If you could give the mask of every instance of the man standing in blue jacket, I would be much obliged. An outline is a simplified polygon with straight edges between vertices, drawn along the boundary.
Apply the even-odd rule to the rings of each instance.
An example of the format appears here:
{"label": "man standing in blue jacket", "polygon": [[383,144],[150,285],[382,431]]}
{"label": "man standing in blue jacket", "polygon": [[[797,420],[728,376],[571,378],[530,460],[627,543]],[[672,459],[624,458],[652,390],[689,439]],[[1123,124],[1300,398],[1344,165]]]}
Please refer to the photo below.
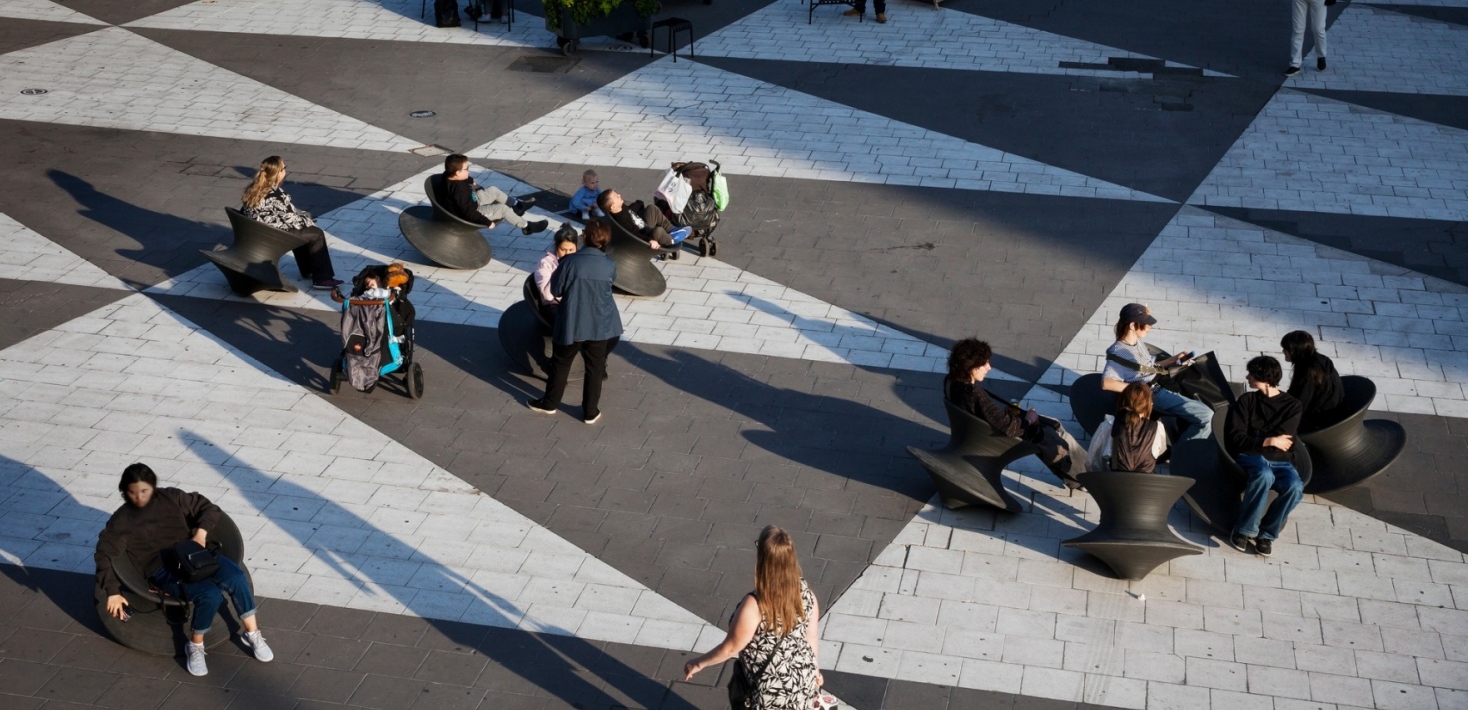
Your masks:
{"label": "man standing in blue jacket", "polygon": [[564,258],[551,278],[551,291],[561,302],[553,333],[553,361],[545,395],[541,399],[528,401],[529,408],[540,413],[555,413],[560,405],[569,376],[570,367],[579,351],[585,366],[583,385],[583,421],[589,424],[597,422],[602,417],[598,406],[605,373],[607,354],[624,331],[612,292],[616,275],[615,263],[603,250],[611,239],[610,227],[598,219],[588,223],[584,233],[584,248]]}

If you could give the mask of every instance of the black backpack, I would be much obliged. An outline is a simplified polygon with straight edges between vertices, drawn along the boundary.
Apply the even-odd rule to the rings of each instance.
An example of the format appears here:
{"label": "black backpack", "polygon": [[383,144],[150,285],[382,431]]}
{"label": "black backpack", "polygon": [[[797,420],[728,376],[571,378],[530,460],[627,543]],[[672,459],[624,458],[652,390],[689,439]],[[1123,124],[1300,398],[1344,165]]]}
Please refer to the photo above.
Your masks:
{"label": "black backpack", "polygon": [[451,27],[458,27],[461,25],[458,8],[456,4],[456,0],[434,0],[435,14],[435,25],[440,28]]}

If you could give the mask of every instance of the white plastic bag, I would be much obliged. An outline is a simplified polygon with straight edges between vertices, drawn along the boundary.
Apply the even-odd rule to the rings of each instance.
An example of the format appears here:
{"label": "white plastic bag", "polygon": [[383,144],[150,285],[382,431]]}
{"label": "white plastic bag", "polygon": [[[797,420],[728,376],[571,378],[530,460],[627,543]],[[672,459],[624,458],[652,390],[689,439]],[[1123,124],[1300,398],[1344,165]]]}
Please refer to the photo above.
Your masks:
{"label": "white plastic bag", "polygon": [[668,203],[673,213],[677,214],[683,211],[692,193],[691,183],[673,169],[669,169],[665,173],[654,193]]}

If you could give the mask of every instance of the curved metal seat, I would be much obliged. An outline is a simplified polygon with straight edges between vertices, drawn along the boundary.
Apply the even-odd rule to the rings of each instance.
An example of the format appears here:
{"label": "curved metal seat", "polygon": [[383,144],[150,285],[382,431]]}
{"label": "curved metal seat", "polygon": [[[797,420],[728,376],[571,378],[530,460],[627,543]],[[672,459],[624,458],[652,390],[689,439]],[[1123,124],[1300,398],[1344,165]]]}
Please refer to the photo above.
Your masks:
{"label": "curved metal seat", "polygon": [[1107,414],[1115,414],[1117,393],[1104,390],[1102,386],[1102,375],[1098,373],[1082,375],[1072,383],[1069,396],[1070,405],[1075,419],[1089,435],[1093,435]]}
{"label": "curved metal seat", "polygon": [[611,240],[603,251],[616,262],[616,279],[613,284],[616,289],[633,296],[654,297],[662,294],[668,288],[662,272],[651,262],[651,257],[657,253],[647,247],[647,240],[631,234],[613,219],[604,219],[611,229]]}
{"label": "curved metal seat", "polygon": [[[541,298],[532,276],[528,276],[522,289],[524,299],[508,307],[501,317],[496,331],[502,346],[515,369],[543,379],[549,378],[551,364],[551,347],[552,325],[543,315]],[[584,361],[581,367],[573,366],[569,379],[573,381],[582,379],[584,375]]]}
{"label": "curved metal seat", "polygon": [[1002,471],[1009,464],[1021,458],[1038,453],[1038,448],[1019,439],[999,435],[988,423],[953,404],[945,396],[944,403],[950,422],[950,442],[942,448],[931,451],[909,446],[907,451],[920,461],[931,477],[946,508],[955,509],[975,504],[983,504],[1017,513],[1023,508],[1002,486]]}
{"label": "curved metal seat", "polygon": [[[193,613],[193,604],[183,599],[161,595],[150,589],[151,584],[130,557],[125,554],[113,560],[113,569],[122,583],[122,595],[127,600],[131,618],[125,622],[110,615],[106,608],[106,593],[99,584],[94,589],[97,613],[104,628],[120,644],[146,653],[163,656],[180,656],[190,633],[187,628]],[[221,514],[220,522],[209,534],[209,541],[221,543],[217,551],[236,563],[249,579],[249,572],[245,564],[243,538],[237,526],[227,515]],[[227,641],[231,637],[227,624],[214,623],[205,637],[205,646],[211,648]],[[233,610],[228,603],[221,608]]]}
{"label": "curved metal seat", "polygon": [[232,208],[226,208],[235,241],[231,246],[216,245],[213,250],[198,250],[201,254],[218,268],[226,279],[232,291],[241,295],[249,295],[262,290],[297,292],[297,288],[284,277],[279,268],[279,261],[284,254],[307,244],[312,238],[308,235],[279,229],[251,218]]}
{"label": "curved metal seat", "polygon": [[430,205],[418,205],[405,209],[399,216],[399,229],[408,243],[434,263],[451,269],[476,269],[488,264],[492,257],[492,247],[480,231],[484,226],[463,220],[445,211],[437,201],[434,188],[444,177],[439,174],[425,178],[424,189]]}
{"label": "curved metal seat", "polygon": [[1315,474],[1306,489],[1307,493],[1317,494],[1337,491],[1358,485],[1382,472],[1400,456],[1406,444],[1406,432],[1399,423],[1388,420],[1363,420],[1374,399],[1377,389],[1370,379],[1359,376],[1344,376],[1343,380],[1344,394],[1341,410],[1350,413],[1338,423],[1300,436],[1315,463]]}
{"label": "curved metal seat", "polygon": [[[1230,535],[1238,517],[1241,499],[1247,476],[1227,450],[1224,441],[1228,407],[1219,407],[1214,410],[1212,438],[1201,441],[1181,441],[1175,444],[1171,467],[1173,472],[1186,473],[1196,481],[1183,495],[1183,500],[1197,517],[1223,536]],[[1307,491],[1312,479],[1313,467],[1308,447],[1296,446],[1295,466]],[[1276,496],[1271,490],[1270,501]]]}
{"label": "curved metal seat", "polygon": [[1169,526],[1167,521],[1169,512],[1178,499],[1195,482],[1187,477],[1128,472],[1090,472],[1078,477],[1100,508],[1101,518],[1096,528],[1079,537],[1064,541],[1062,545],[1079,549],[1100,559],[1122,579],[1140,580],[1161,564],[1181,556],[1201,554],[1203,549],[1179,537]]}

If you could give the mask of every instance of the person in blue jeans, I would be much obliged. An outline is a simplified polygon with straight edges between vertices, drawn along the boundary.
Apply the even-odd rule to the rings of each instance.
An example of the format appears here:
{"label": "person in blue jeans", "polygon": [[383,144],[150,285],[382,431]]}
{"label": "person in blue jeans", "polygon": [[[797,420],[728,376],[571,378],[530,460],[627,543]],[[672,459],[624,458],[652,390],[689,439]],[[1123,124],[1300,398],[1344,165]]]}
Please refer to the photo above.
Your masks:
{"label": "person in blue jeans", "polygon": [[1152,385],[1154,411],[1173,416],[1188,426],[1188,432],[1181,440],[1207,440],[1212,434],[1213,408],[1205,403],[1162,388],[1155,381],[1158,374],[1164,374],[1171,365],[1187,365],[1191,360],[1192,353],[1183,353],[1158,361],[1141,341],[1158,322],[1145,304],[1131,303],[1124,307],[1114,328],[1116,340],[1106,351],[1106,363],[1102,372],[1102,389],[1120,394],[1132,382],[1143,382]]}
{"label": "person in blue jeans", "polygon": [[[1247,383],[1251,390],[1240,397],[1230,409],[1224,434],[1228,449],[1247,476],[1239,517],[1229,540],[1231,546],[1246,553],[1251,539],[1257,554],[1267,557],[1272,554],[1272,544],[1303,496],[1303,484],[1294,463],[1294,440],[1304,408],[1299,400],[1278,388],[1282,376],[1282,367],[1273,357],[1259,356],[1247,363]],[[1271,489],[1279,493],[1274,502],[1268,504],[1268,495]]]}
{"label": "person in blue jeans", "polygon": [[95,558],[98,583],[105,592],[107,613],[126,622],[130,617],[120,581],[113,570],[113,561],[127,554],[159,592],[194,604],[191,626],[192,636],[185,649],[187,670],[194,676],[208,675],[203,640],[228,597],[243,625],[242,640],[260,662],[270,662],[274,654],[261,634],[256,616],[257,607],[246,574],[224,555],[216,555],[220,567],[213,576],[193,583],[183,582],[168,564],[175,544],[190,539],[205,546],[209,532],[219,521],[223,511],[204,496],[174,488],[157,488],[157,475],[145,464],[135,463],[125,468],[118,487],[126,502],[115,511],[99,536]]}

